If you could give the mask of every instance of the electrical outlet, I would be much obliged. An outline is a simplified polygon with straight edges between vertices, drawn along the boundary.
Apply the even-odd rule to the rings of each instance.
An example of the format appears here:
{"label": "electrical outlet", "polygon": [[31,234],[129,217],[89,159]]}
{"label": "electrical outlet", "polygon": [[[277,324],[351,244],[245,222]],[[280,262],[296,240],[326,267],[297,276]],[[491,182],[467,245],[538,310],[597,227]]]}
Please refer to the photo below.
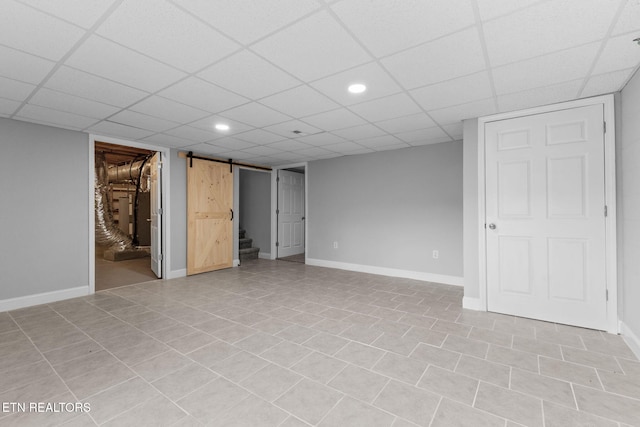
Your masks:
{"label": "electrical outlet", "polygon": [[433,251],[432,255],[433,259],[438,259],[439,257],[439,251],[437,250],[433,250]]}
{"label": "electrical outlet", "polygon": [[334,249],[338,249],[338,242],[336,241],[333,242],[333,247]]}

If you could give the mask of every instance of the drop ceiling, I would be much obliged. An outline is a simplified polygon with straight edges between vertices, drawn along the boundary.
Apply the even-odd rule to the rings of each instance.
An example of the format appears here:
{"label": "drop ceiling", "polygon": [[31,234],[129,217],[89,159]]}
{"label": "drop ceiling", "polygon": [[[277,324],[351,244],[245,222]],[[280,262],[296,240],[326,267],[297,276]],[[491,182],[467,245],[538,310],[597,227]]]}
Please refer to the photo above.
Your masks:
{"label": "drop ceiling", "polygon": [[[193,0],[2,0],[0,18],[0,116],[216,156],[269,165],[284,164],[460,140],[463,119],[614,92],[622,88],[640,65],[640,46],[632,40],[640,36],[640,0],[245,0],[223,1]],[[365,83],[369,90],[356,96],[347,92],[350,83]],[[226,132],[214,129],[216,122],[230,125]]]}

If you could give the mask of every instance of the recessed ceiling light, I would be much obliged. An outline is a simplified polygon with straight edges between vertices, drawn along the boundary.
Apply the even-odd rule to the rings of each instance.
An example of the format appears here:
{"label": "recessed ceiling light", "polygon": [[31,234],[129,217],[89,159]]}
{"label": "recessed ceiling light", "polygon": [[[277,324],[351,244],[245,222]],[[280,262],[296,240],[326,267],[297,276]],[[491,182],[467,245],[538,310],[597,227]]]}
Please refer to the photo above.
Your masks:
{"label": "recessed ceiling light", "polygon": [[367,89],[366,85],[365,85],[361,83],[354,83],[349,86],[348,89],[349,92],[354,94],[358,94],[363,93]]}
{"label": "recessed ceiling light", "polygon": [[221,123],[219,123],[215,125],[216,130],[225,131],[230,129],[229,125]]}

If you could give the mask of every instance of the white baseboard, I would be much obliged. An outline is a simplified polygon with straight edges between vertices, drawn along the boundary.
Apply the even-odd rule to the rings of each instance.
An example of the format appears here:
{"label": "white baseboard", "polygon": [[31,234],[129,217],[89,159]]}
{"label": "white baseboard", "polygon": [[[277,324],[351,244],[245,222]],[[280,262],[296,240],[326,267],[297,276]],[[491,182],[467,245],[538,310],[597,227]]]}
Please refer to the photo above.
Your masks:
{"label": "white baseboard", "polygon": [[85,296],[89,294],[89,286],[82,286],[80,287],[72,288],[56,291],[49,292],[2,300],[0,300],[0,312],[12,310],[43,304],[79,297]]}
{"label": "white baseboard", "polygon": [[482,304],[480,298],[476,298],[468,297],[464,296],[466,297],[463,297],[462,306],[465,310],[466,309],[478,311],[486,311],[484,306]]}
{"label": "white baseboard", "polygon": [[269,253],[263,252],[259,252],[258,257],[261,259],[271,259],[271,254]]}
{"label": "white baseboard", "polygon": [[172,270],[168,272],[168,276],[167,279],[173,279],[182,277],[186,277],[187,273],[187,270],[185,269],[180,269],[178,270]]}
{"label": "white baseboard", "polygon": [[233,261],[233,265],[231,266],[236,267],[240,266],[240,260],[238,259],[234,259]]}
{"label": "white baseboard", "polygon": [[640,339],[624,322],[620,322],[620,332],[623,338],[632,351],[640,361]]}
{"label": "white baseboard", "polygon": [[307,258],[305,263],[308,265],[333,268],[379,275],[412,279],[417,280],[446,284],[459,286],[463,286],[463,277],[436,274],[397,269],[356,264],[346,263],[341,262]]}

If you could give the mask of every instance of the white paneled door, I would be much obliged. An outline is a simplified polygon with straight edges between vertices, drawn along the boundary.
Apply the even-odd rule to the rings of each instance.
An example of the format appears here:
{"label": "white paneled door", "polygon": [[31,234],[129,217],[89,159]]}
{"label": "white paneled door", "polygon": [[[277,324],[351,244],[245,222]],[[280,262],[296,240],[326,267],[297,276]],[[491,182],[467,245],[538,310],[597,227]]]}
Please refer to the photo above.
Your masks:
{"label": "white paneled door", "polygon": [[278,258],[305,253],[305,229],[304,225],[305,215],[305,175],[301,173],[283,170],[279,170],[278,176]]}
{"label": "white paneled door", "polygon": [[492,122],[485,124],[486,180],[487,298],[489,311],[596,329],[607,329],[607,309],[605,257],[605,176],[603,104],[583,107]]}
{"label": "white paneled door", "polygon": [[150,160],[150,211],[151,249],[151,269],[158,278],[162,278],[162,229],[161,225],[162,211],[161,171],[162,164],[160,152],[156,152]]}

